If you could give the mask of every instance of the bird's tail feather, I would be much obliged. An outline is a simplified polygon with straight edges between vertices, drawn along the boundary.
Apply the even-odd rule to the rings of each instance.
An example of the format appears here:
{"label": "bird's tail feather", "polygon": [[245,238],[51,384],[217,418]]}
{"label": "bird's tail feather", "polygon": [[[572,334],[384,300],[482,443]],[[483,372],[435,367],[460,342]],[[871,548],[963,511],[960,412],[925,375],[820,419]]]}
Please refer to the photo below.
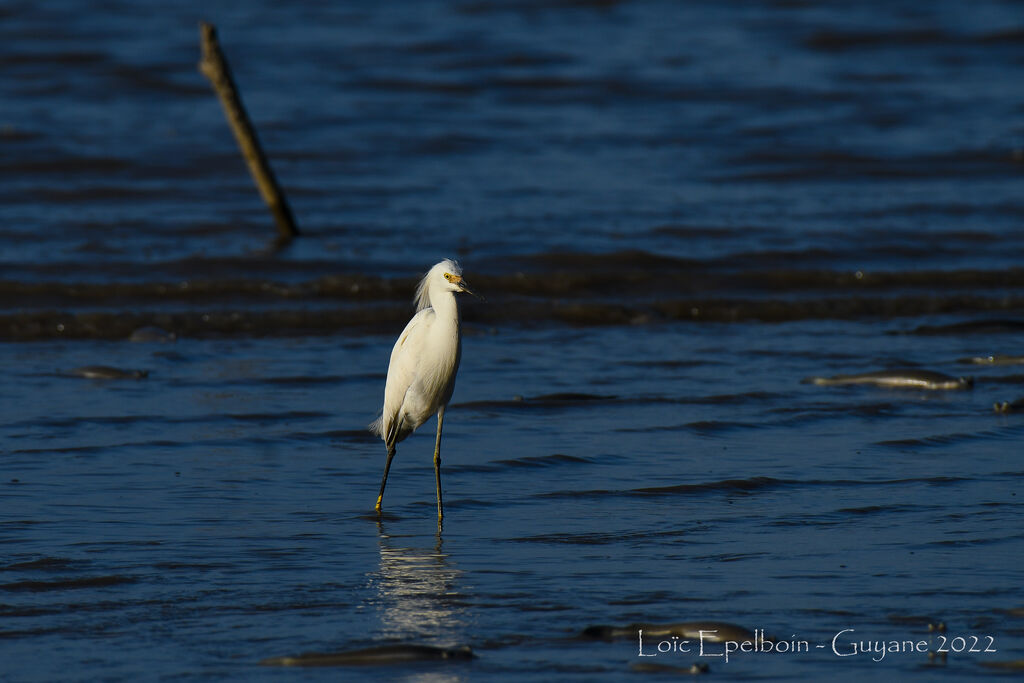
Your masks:
{"label": "bird's tail feather", "polygon": [[383,439],[388,448],[393,448],[400,439],[399,437],[405,424],[404,418],[400,415],[394,419],[385,427],[384,416],[382,415],[368,425],[368,430],[372,433],[377,435]]}
{"label": "bird's tail feather", "polygon": [[383,415],[381,415],[367,426],[368,430],[372,433],[384,438],[383,423]]}

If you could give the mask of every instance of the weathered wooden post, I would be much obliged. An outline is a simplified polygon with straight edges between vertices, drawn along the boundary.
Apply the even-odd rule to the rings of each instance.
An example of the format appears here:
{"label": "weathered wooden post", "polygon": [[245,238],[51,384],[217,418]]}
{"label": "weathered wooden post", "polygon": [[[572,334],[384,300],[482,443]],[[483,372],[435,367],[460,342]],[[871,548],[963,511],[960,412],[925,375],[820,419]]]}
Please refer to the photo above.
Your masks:
{"label": "weathered wooden post", "polygon": [[300,234],[284,194],[273,174],[239,95],[226,60],[220,48],[215,27],[207,22],[200,22],[202,56],[199,69],[211,82],[220,100],[229,124],[262,197],[270,209],[278,229],[280,242],[287,242]]}

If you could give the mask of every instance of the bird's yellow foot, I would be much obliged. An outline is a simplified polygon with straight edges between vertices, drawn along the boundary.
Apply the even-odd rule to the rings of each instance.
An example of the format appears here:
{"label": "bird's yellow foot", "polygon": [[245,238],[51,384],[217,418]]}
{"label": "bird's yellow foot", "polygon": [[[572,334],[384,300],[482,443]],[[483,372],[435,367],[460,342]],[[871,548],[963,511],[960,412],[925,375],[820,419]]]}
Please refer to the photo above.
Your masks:
{"label": "bird's yellow foot", "polygon": [[378,515],[382,512],[382,496],[378,496],[378,498],[375,505],[375,510]]}

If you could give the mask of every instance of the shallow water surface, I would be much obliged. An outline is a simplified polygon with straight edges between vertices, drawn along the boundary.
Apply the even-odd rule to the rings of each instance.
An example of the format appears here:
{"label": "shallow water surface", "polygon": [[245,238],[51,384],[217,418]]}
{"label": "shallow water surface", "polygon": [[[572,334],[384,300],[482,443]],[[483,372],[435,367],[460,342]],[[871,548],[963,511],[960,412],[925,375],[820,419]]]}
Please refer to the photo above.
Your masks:
{"label": "shallow water surface", "polygon": [[[443,665],[445,676],[525,679],[619,677],[636,658],[636,642],[581,642],[574,637],[589,624],[710,620],[737,622],[781,638],[823,641],[847,627],[883,639],[934,639],[927,625],[946,622],[948,636],[993,634],[1002,653],[1020,646],[1011,609],[1017,606],[1019,444],[1024,424],[989,412],[1005,386],[980,382],[972,392],[934,392],[801,386],[798,377],[837,362],[794,345],[826,347],[865,333],[862,325],[835,326],[829,335],[793,324],[741,329],[689,324],[648,331],[629,328],[490,332],[468,328],[460,384],[448,417],[444,451],[445,531],[435,536],[430,428],[400,445],[379,523],[371,516],[383,447],[360,428],[384,375],[365,371],[386,357],[388,337],[178,341],[169,360],[165,346],[98,342],[12,344],[21,391],[48,392],[47,414],[6,392],[4,541],[9,557],[2,576],[8,661],[23,661],[40,647],[53,647],[82,662],[84,677],[134,675],[139,666],[180,676],[276,677],[253,666],[262,658],[394,642],[473,646],[479,659]],[[740,675],[867,674],[878,666],[910,673],[929,662],[923,654],[892,656],[883,663],[814,654],[745,656],[711,668]],[[50,373],[75,357],[111,355],[151,371],[144,380],[89,380]],[[889,353],[909,350],[935,363],[963,352],[879,335]],[[23,669],[34,678],[62,677],[60,656]],[[973,677],[982,654],[950,658],[945,669]],[[400,667],[386,675],[402,679],[420,670]],[[689,665],[700,658],[677,655],[669,661]]]}
{"label": "shallow water surface", "polygon": [[[123,3],[15,3],[0,10],[0,352],[7,380],[0,384],[0,677],[12,680],[396,680],[578,681],[675,678],[695,662],[728,679],[862,680],[867,676],[976,680],[1024,657],[1021,415],[992,408],[1024,397],[1024,367],[962,359],[1024,353],[1020,66],[1023,24],[1015,3],[870,3],[854,7],[773,3],[556,2],[514,1],[311,6]],[[386,452],[366,428],[380,405],[390,348],[409,315],[416,276],[447,255],[461,258],[468,281],[488,299],[464,302],[462,371],[446,419],[442,454],[446,525],[436,533],[431,422],[398,447],[380,519],[371,513]],[[215,22],[251,114],[305,234],[285,250],[267,249],[274,234],[209,88],[196,70],[199,18]],[[732,653],[661,638],[582,638],[587,627],[722,621],[777,640],[772,653]],[[971,388],[947,391],[805,384],[801,379],[895,368],[974,377]],[[382,666],[282,668],[266,661],[391,646],[411,660]],[[472,649],[475,659],[437,659],[408,645]],[[123,370],[121,378],[82,377],[91,365]]]}

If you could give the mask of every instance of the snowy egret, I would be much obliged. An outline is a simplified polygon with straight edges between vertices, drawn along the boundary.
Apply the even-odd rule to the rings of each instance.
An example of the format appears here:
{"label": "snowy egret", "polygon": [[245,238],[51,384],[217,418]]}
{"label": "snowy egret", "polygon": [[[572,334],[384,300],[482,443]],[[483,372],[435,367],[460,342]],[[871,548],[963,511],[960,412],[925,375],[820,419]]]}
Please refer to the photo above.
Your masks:
{"label": "snowy egret", "polygon": [[440,446],[444,413],[453,391],[461,353],[460,318],[455,293],[472,293],[463,279],[461,267],[454,261],[446,259],[431,268],[418,284],[415,296],[417,312],[406,326],[393,347],[387,377],[382,415],[369,427],[371,431],[382,437],[387,449],[387,459],[375,509],[379,516],[390,466],[396,451],[396,445],[432,416],[437,414],[437,431],[434,456],[439,530],[443,519],[442,495],[440,475]]}

